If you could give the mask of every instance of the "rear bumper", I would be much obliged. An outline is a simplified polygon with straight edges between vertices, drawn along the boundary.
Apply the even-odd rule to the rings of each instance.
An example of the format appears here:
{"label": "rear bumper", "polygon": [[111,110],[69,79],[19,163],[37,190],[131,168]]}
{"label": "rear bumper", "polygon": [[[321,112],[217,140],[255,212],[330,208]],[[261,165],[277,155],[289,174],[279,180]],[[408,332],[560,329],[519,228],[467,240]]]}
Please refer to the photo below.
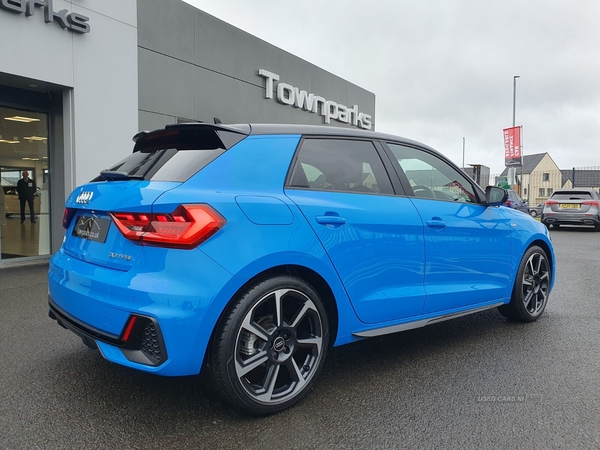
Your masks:
{"label": "rear bumper", "polygon": [[563,213],[544,213],[541,218],[541,222],[546,225],[558,224],[561,225],[575,225],[600,226],[600,216],[593,214],[588,215],[586,214],[581,214],[573,213],[575,214]]}
{"label": "rear bumper", "polygon": [[93,349],[97,349],[96,339],[104,337],[111,340],[118,340],[118,336],[109,335],[87,325],[70,316],[55,305],[49,295],[48,301],[49,303],[48,315],[51,319],[55,320],[60,326],[71,331],[81,338],[84,344]]}
{"label": "rear bumper", "polygon": [[[213,304],[225,284],[231,279],[231,275],[200,251],[183,251],[174,258],[153,258],[149,255],[149,259],[156,262],[156,268],[150,262],[144,267],[146,271],[142,273],[131,270],[126,272],[105,268],[76,259],[59,250],[51,259],[48,275],[49,305],[49,315],[61,325],[79,336],[87,346],[99,349],[104,357],[113,362],[143,371],[169,376],[193,375],[199,373],[210,337],[218,316],[214,311],[223,309]],[[124,341],[124,331],[132,315],[142,319],[130,331],[134,337]],[[194,261],[184,261],[189,257]]]}
{"label": "rear bumper", "polygon": [[[109,334],[80,321],[59,308],[49,296],[49,308],[48,315],[64,328],[68,329],[80,337],[85,345],[96,350],[99,342],[118,348],[126,359],[132,362],[150,366],[159,366],[168,359],[163,337],[158,323],[154,318],[138,315],[130,315],[136,319],[127,323],[134,323],[127,331],[123,330],[120,336]],[[122,337],[126,331],[128,337],[126,341]]]}

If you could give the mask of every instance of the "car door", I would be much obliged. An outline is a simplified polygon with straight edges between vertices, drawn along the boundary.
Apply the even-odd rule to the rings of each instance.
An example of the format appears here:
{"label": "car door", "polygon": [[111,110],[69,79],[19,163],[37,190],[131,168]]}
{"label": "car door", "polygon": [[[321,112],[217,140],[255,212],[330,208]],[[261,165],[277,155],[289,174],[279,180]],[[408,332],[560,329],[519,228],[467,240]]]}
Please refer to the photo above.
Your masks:
{"label": "car door", "polygon": [[529,209],[527,205],[524,201],[520,196],[520,195],[513,191],[510,191],[510,192],[514,198],[515,205],[515,209],[527,213]]}
{"label": "car door", "polygon": [[326,251],[344,286],[358,317],[365,323],[375,323],[419,315],[425,303],[423,224],[413,203],[404,195],[396,195],[375,143],[368,140],[312,138],[305,138],[299,146],[285,193],[300,209]]}
{"label": "car door", "polygon": [[425,248],[426,254],[425,282],[426,300],[423,314],[455,309],[503,298],[510,295],[510,283],[512,266],[511,227],[507,216],[498,207],[487,207],[481,203],[482,194],[466,176],[439,155],[426,149],[388,142],[388,146],[406,191],[412,191],[412,200],[424,223]]}

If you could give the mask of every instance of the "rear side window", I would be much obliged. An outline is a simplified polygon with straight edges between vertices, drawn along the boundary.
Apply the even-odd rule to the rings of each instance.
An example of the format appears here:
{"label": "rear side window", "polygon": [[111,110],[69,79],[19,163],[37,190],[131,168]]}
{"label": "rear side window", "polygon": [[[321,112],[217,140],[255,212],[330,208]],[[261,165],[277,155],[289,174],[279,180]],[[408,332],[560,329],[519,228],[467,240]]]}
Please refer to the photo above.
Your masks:
{"label": "rear side window", "polygon": [[372,142],[340,139],[305,139],[300,148],[288,187],[321,190],[383,194],[393,194],[393,190],[387,173],[377,151]]}

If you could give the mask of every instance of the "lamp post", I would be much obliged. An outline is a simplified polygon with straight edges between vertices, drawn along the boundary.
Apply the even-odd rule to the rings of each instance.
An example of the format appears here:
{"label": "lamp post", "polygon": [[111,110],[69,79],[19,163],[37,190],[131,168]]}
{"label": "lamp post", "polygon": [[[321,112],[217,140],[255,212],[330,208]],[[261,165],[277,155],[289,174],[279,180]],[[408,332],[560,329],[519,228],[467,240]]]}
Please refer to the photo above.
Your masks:
{"label": "lamp post", "polygon": [[[513,79],[513,129],[516,125],[516,92],[517,78],[520,78],[520,76],[514,76]],[[509,169],[509,181],[512,186],[516,181],[516,168],[513,167]],[[520,190],[517,185],[518,194],[521,194]],[[520,153],[520,147],[519,150]]]}
{"label": "lamp post", "polygon": [[520,76],[514,76],[513,79],[513,127],[517,126],[516,125],[516,92],[517,78],[520,78]]}
{"label": "lamp post", "polygon": [[463,137],[462,140],[462,165],[463,171],[465,168],[465,137]]}

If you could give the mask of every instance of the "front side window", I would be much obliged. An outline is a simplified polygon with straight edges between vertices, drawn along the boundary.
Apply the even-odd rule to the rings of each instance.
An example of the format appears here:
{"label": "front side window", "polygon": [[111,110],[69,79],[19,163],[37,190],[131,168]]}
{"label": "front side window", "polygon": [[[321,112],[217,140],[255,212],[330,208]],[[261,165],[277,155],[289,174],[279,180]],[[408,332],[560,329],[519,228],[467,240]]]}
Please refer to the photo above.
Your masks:
{"label": "front side window", "polygon": [[452,166],[436,156],[423,150],[392,143],[388,143],[389,147],[405,175],[413,191],[415,197],[467,203],[477,203],[478,199],[475,189],[469,180]]}
{"label": "front side window", "polygon": [[369,141],[360,141],[341,139],[321,139],[311,138],[304,140],[301,145],[288,187],[361,193],[382,194],[394,194],[388,175],[373,143]]}

